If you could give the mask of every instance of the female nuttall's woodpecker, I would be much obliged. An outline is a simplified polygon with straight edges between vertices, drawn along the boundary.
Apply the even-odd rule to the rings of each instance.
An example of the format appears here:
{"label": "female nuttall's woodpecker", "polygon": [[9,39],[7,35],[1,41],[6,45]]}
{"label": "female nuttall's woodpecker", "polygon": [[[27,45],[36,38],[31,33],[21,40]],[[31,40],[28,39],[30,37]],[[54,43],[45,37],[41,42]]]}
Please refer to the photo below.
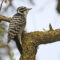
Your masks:
{"label": "female nuttall's woodpecker", "polygon": [[[22,54],[22,50],[21,41],[20,43],[21,39],[21,35],[25,27],[26,23],[26,18],[29,11],[30,9],[31,11],[31,8],[27,8],[23,6],[17,8],[17,13],[13,16],[11,21],[10,22],[9,28],[8,31],[8,43],[12,40],[14,40],[16,43],[18,49],[21,54]],[[20,42],[19,40],[20,39]]]}

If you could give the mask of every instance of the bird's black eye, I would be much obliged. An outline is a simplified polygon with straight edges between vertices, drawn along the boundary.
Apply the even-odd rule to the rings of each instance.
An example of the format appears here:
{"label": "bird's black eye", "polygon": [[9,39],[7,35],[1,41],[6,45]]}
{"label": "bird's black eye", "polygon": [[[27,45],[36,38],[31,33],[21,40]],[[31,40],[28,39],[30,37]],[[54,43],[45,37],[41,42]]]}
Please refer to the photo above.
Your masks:
{"label": "bird's black eye", "polygon": [[23,13],[25,11],[20,11]]}

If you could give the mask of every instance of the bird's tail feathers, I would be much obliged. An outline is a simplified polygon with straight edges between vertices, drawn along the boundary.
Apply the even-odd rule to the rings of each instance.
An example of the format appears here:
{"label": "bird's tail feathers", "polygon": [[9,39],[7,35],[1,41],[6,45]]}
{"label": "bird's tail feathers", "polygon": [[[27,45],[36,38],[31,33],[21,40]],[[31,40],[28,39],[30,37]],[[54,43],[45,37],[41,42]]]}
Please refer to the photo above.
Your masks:
{"label": "bird's tail feathers", "polygon": [[14,40],[16,43],[18,49],[21,54],[22,54],[22,47],[18,38],[18,36],[15,36]]}

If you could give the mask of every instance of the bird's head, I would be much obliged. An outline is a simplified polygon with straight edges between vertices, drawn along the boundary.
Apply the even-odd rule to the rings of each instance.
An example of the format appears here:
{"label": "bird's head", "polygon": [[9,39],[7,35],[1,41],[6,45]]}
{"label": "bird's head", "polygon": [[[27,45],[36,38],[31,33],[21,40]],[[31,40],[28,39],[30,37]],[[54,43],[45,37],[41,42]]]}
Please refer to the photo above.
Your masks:
{"label": "bird's head", "polygon": [[23,14],[27,15],[29,11],[30,9],[31,11],[31,8],[27,8],[27,7],[22,6],[17,8],[17,13]]}

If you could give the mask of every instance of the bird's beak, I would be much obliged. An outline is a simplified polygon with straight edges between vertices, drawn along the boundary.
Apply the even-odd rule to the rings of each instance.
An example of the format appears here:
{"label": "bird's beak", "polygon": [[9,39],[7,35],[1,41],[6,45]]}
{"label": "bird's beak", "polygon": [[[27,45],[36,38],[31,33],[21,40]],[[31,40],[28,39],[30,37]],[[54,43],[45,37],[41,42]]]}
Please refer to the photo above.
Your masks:
{"label": "bird's beak", "polygon": [[33,8],[28,8],[28,10],[31,10]]}

